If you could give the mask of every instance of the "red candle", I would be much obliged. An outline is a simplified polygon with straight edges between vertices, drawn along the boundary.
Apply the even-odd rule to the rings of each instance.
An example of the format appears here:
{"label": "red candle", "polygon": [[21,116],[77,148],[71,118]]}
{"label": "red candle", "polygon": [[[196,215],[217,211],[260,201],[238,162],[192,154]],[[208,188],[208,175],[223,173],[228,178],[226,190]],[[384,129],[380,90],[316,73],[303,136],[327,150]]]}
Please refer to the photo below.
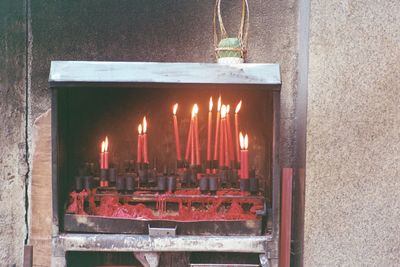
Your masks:
{"label": "red candle", "polygon": [[217,160],[218,158],[218,149],[219,143],[218,145],[219,137],[220,119],[221,101],[221,97],[219,97],[218,100],[217,112],[216,123],[215,141],[214,146],[214,160]]}
{"label": "red candle", "polygon": [[240,131],[240,135],[241,159],[241,166],[240,175],[241,179],[247,179],[249,178],[248,167],[248,136],[247,134],[243,137],[242,133]]}
{"label": "red candle", "polygon": [[220,166],[224,166],[225,164],[224,158],[225,154],[225,149],[224,149],[226,145],[225,142],[225,126],[224,128],[226,117],[226,106],[224,105],[222,105],[221,110],[220,132],[221,130],[220,135],[219,154],[219,164]]}
{"label": "red candle", "polygon": [[100,168],[103,169],[104,169],[104,155],[105,147],[105,143],[106,142],[102,141],[101,146],[100,161]]}
{"label": "red candle", "polygon": [[239,112],[241,107],[242,102],[240,99],[240,101],[237,105],[235,111],[235,130],[236,148],[236,155],[237,161],[240,161],[240,150],[239,137],[239,133],[238,112]]}
{"label": "red candle", "polygon": [[208,127],[207,144],[207,161],[210,161],[211,159],[211,144],[212,126],[212,110],[213,104],[212,97],[210,97],[209,105],[208,122]]}
{"label": "red candle", "polygon": [[198,106],[196,103],[194,106],[194,122],[195,128],[194,126],[195,132],[194,130],[195,138],[195,143],[196,161],[196,165],[200,165],[201,163],[200,154],[199,137],[198,120]]}
{"label": "red candle", "polygon": [[193,121],[191,118],[190,125],[188,134],[186,150],[185,155],[185,160],[188,161],[189,161],[189,156],[191,145],[192,138],[193,126]]}
{"label": "red candle", "polygon": [[179,134],[177,118],[176,113],[178,108],[178,104],[176,103],[173,107],[173,116],[174,130],[175,136],[176,152],[176,156],[177,160],[181,160],[181,152],[180,145]]}
{"label": "red candle", "polygon": [[147,137],[147,124],[146,117],[144,117],[143,120],[143,152],[143,159],[144,163],[149,163],[148,158],[148,154]]}
{"label": "red candle", "polygon": [[227,123],[227,119],[225,119],[223,123],[223,127],[224,145],[224,154],[225,166],[229,168],[230,164],[229,146],[228,131]]}
{"label": "red candle", "polygon": [[140,163],[141,163],[142,159],[141,152],[142,154],[142,126],[143,125],[139,124],[138,129],[138,134],[137,151],[137,162]]}
{"label": "red candle", "polygon": [[194,118],[195,114],[194,111],[194,107],[192,110],[191,125],[192,129],[191,134],[191,161],[190,159],[191,165],[195,165],[195,127]]}
{"label": "red candle", "polygon": [[249,177],[248,160],[248,135],[246,134],[244,138],[244,161],[245,165],[244,172],[244,178],[248,179]]}
{"label": "red candle", "polygon": [[229,111],[230,109],[230,105],[227,105],[227,113],[226,117],[227,131],[228,144],[229,152],[229,159],[232,161],[236,160],[235,159],[233,143],[232,136],[230,120],[230,115]]}
{"label": "red candle", "polygon": [[109,168],[109,164],[108,153],[109,155],[108,148],[108,138],[106,135],[105,143],[104,158],[104,169],[108,169]]}

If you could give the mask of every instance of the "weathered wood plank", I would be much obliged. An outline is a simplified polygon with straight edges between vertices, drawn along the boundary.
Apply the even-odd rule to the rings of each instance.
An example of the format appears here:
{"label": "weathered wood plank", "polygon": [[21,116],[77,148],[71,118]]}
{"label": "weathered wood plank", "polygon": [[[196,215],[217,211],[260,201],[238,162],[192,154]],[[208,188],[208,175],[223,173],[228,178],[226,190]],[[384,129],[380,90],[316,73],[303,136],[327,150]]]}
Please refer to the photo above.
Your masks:
{"label": "weathered wood plank", "polygon": [[69,232],[96,233],[110,233],[133,234],[148,234],[148,227],[173,228],[177,227],[177,235],[198,235],[207,236],[212,235],[219,236],[223,235],[238,236],[252,236],[261,235],[261,219],[253,220],[212,221],[194,221],[186,222],[162,220],[144,220],[121,218],[112,218],[99,216],[83,215],[65,214],[64,219],[64,231]]}
{"label": "weathered wood plank", "polygon": [[202,251],[229,252],[261,253],[265,253],[267,242],[271,240],[271,236],[256,236],[252,237],[242,236],[187,236],[165,237],[153,237],[146,235],[105,234],[62,234],[55,238],[53,242],[56,249],[55,253],[64,253],[64,251],[143,251],[170,252],[187,251],[185,252]]}
{"label": "weathered wood plank", "polygon": [[203,63],[168,63],[146,62],[118,62],[62,61],[52,61],[49,80],[51,86],[63,85],[85,83],[103,83],[102,86],[107,86],[107,83],[175,83],[200,84],[238,84],[271,85],[281,84],[280,69],[278,64],[236,64],[232,65]]}

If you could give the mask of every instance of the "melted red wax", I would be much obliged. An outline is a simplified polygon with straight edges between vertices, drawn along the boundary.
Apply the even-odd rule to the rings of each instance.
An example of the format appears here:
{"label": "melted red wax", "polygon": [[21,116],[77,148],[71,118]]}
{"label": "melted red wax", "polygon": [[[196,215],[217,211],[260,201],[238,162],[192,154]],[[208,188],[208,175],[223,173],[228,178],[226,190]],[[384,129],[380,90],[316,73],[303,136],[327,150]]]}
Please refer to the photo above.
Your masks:
{"label": "melted red wax", "polygon": [[67,209],[66,213],[72,213],[82,215],[87,215],[87,214],[84,209],[84,201],[87,196],[88,196],[88,192],[85,190],[82,191],[78,193],[74,191],[70,193],[71,203]]}
{"label": "melted red wax", "polygon": [[[212,198],[195,197],[201,194],[198,189],[184,190],[177,190],[174,195],[186,195],[189,197],[176,198],[172,193],[156,194],[156,209],[152,209],[143,204],[128,204],[129,196],[121,199],[117,193],[113,195],[101,196],[100,200],[100,204],[96,207],[95,199],[96,189],[89,192],[83,191],[79,193],[73,192],[70,195],[72,200],[67,210],[68,213],[73,213],[82,215],[86,214],[118,218],[125,218],[151,220],[165,220],[188,221],[247,220],[253,220],[257,219],[255,211],[263,208],[263,204],[259,200],[245,199],[232,199],[228,209],[223,205],[227,200],[217,196],[231,195],[238,196],[249,196],[239,191],[220,191]],[[178,203],[178,214],[169,214],[167,210],[167,202],[173,202]],[[244,211],[241,204],[246,203],[252,204],[250,211]],[[83,207],[83,202],[86,197],[89,204],[86,213]],[[200,207],[193,208],[192,204],[193,203],[201,203]],[[134,193],[137,195],[150,193],[143,191]]]}

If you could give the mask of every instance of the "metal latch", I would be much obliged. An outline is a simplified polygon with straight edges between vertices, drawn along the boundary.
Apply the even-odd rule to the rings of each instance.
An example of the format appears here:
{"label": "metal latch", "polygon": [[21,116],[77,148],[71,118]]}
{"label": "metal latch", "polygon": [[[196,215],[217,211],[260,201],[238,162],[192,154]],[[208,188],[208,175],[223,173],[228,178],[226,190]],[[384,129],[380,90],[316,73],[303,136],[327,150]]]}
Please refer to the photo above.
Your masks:
{"label": "metal latch", "polygon": [[177,226],[176,226],[173,228],[153,228],[149,225],[148,224],[149,236],[176,236],[176,234]]}
{"label": "metal latch", "polygon": [[257,210],[256,213],[257,216],[266,216],[267,214],[267,210],[266,203],[264,203],[264,205],[263,210]]}

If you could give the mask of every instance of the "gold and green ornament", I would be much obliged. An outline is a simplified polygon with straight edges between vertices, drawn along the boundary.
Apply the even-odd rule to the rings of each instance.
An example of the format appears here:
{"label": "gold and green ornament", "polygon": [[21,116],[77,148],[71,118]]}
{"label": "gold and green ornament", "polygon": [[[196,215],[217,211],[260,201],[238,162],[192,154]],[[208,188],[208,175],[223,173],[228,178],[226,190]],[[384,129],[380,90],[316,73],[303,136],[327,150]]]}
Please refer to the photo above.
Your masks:
{"label": "gold and green ornament", "polygon": [[[228,37],[228,35],[223,24],[221,13],[220,5],[222,0],[216,0],[215,8],[214,13],[214,42],[216,57],[218,63],[226,63],[230,64],[239,63],[243,63],[245,58],[247,42],[247,36],[249,25],[249,11],[248,4],[247,0],[242,0],[242,13],[240,27],[239,32],[237,37]],[[216,21],[218,17],[219,31],[219,35],[218,32]]]}

